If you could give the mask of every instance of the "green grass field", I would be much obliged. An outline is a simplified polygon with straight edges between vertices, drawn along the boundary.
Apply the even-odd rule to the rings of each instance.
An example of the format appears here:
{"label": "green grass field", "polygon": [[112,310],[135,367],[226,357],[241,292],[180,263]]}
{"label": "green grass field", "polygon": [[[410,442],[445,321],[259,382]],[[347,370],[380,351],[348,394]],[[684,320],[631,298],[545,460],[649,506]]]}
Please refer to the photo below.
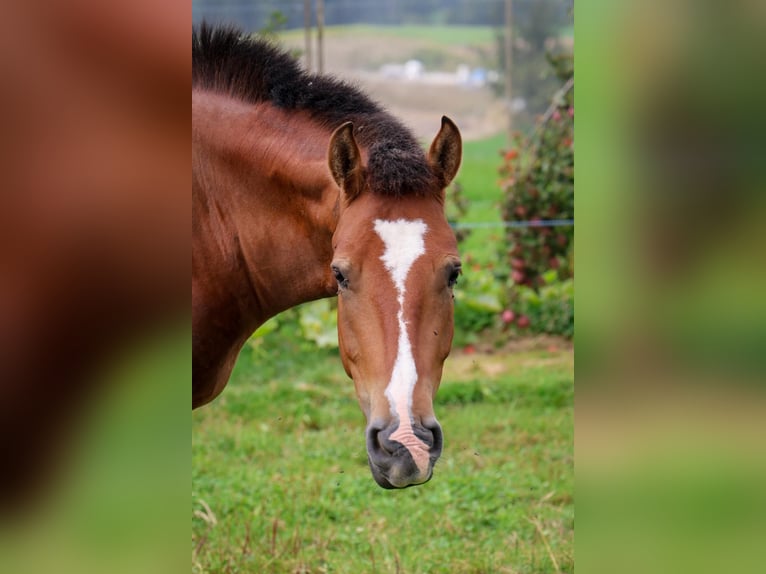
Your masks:
{"label": "green grass field", "polygon": [[543,347],[492,355],[458,355],[449,360],[435,407],[445,433],[445,450],[430,483],[401,491],[384,491],[373,482],[366,461],[363,418],[336,352],[308,352],[304,345],[274,338],[279,367],[264,371],[245,353],[228,388],[214,404],[193,414],[193,518],[192,559],[194,572],[496,572],[519,573],[573,571],[573,363],[571,349]]}

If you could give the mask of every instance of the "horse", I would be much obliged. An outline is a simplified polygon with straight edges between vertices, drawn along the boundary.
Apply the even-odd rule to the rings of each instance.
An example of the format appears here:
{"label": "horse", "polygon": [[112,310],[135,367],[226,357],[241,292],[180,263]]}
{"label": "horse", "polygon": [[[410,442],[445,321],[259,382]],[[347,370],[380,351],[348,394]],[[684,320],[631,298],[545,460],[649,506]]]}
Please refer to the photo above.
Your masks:
{"label": "horse", "polygon": [[461,132],[446,116],[427,153],[409,130],[360,90],[331,76],[307,74],[290,55],[265,40],[244,36],[234,28],[203,25],[192,30],[192,301],[193,357],[192,408],[197,408],[213,400],[225,388],[238,353],[252,332],[268,318],[303,302],[337,295],[339,351],[345,371],[353,381],[360,407],[366,418],[366,448],[373,479],[383,488],[403,488],[429,481],[443,447],[443,434],[432,407],[453,338],[453,288],[462,270],[455,237],[445,215],[445,190],[458,171],[462,153]]}

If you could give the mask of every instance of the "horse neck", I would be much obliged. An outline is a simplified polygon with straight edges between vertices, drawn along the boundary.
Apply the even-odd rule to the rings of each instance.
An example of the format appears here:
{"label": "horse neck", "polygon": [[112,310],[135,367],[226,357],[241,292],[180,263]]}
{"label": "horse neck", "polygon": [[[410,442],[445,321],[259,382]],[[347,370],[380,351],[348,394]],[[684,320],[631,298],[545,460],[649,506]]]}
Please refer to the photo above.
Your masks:
{"label": "horse neck", "polygon": [[241,328],[246,335],[271,316],[300,303],[334,294],[335,288],[329,269],[332,256],[331,238],[336,222],[337,192],[326,165],[326,149],[330,133],[305,118],[283,112],[265,104],[254,106],[207,94],[195,94],[193,98],[194,131],[193,232],[194,237],[193,276],[217,283],[214,289],[228,306],[235,306]]}

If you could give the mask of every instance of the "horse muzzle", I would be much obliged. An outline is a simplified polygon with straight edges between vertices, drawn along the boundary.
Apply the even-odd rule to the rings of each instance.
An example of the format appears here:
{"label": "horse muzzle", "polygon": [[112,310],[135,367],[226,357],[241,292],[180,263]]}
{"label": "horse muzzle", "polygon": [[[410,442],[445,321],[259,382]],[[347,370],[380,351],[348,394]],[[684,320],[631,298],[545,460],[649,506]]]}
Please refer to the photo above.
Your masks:
{"label": "horse muzzle", "polygon": [[366,436],[368,459],[373,477],[379,486],[389,489],[409,487],[427,482],[432,476],[434,464],[441,455],[443,444],[443,437],[440,425],[434,419],[426,425],[418,424],[401,425],[397,419],[387,426],[372,424],[367,428]]}

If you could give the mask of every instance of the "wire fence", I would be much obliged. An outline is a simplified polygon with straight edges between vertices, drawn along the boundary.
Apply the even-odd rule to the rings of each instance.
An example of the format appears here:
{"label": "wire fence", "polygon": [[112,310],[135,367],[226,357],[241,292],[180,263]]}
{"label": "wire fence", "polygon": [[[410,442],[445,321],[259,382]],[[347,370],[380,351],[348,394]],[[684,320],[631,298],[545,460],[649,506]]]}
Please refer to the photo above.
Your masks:
{"label": "wire fence", "polygon": [[574,226],[574,219],[555,219],[553,220],[508,221],[488,222],[477,222],[451,223],[452,228],[456,230],[499,228],[518,228],[541,227],[569,227]]}

